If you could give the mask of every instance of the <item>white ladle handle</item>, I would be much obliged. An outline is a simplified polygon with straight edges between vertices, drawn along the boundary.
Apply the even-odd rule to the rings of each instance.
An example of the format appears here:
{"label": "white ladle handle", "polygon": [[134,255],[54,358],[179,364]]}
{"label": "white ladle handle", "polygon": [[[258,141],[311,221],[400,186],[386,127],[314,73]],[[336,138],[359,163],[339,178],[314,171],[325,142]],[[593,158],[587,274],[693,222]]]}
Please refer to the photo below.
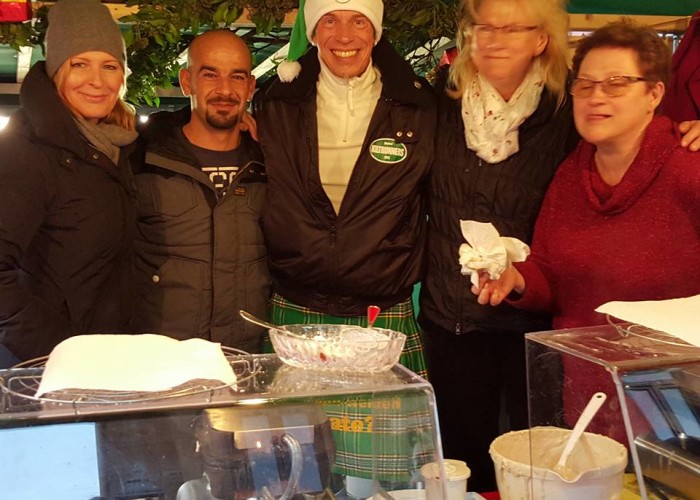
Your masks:
{"label": "white ladle handle", "polygon": [[592,397],[584,409],[575,425],[573,430],[554,469],[561,469],[565,467],[568,458],[582,434],[605,401],[607,397],[605,393],[597,392]]}

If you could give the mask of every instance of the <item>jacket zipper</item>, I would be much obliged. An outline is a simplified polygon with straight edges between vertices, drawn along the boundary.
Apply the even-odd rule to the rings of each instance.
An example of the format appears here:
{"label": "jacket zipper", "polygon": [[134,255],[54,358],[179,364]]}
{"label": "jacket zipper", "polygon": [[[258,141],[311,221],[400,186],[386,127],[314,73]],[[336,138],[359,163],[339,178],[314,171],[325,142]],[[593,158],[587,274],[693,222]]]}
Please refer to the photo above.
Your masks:
{"label": "jacket zipper", "polygon": [[[462,335],[462,327],[461,320],[463,316],[463,309],[467,299],[466,296],[467,293],[471,293],[468,285],[467,291],[462,293],[460,297],[458,298],[459,306],[457,314],[458,314],[454,328],[455,335]],[[477,177],[481,175],[482,159],[478,157],[477,167],[477,171],[473,175],[477,176]],[[478,183],[474,180],[469,184],[473,187],[470,188],[469,199],[474,199],[474,186]],[[465,173],[469,171],[467,170]]]}
{"label": "jacket zipper", "polygon": [[[216,214],[217,209],[222,205],[224,199],[229,196],[230,191],[240,185],[242,179],[244,179],[252,165],[264,165],[260,162],[256,160],[250,160],[237,171],[224,193],[220,195],[214,190],[217,201],[215,205],[211,210],[212,225],[211,234],[211,273],[215,272],[214,267],[219,258],[217,240],[216,235],[217,231],[216,222],[217,219]],[[212,291],[211,314],[213,319],[214,314],[218,309],[219,305],[216,299],[218,293],[214,288],[216,280],[212,280]],[[236,245],[236,253],[235,258],[237,262],[241,262],[240,247]],[[211,189],[211,186],[205,185],[203,187]],[[209,335],[211,335],[211,326],[209,330]]]}
{"label": "jacket zipper", "polygon": [[[377,113],[377,109],[379,108],[379,102],[372,116],[358,156],[355,162],[349,179],[348,180],[348,188],[345,193],[343,201],[347,198],[348,192],[353,180],[356,176],[356,169],[361,156],[369,147],[368,141],[370,137],[374,137],[374,133],[380,123],[384,121],[386,116],[390,113],[389,108],[381,110],[379,111],[383,114],[380,117]],[[381,97],[380,102],[390,103],[391,99]],[[343,210],[343,203],[341,202],[340,210],[338,212],[337,217],[339,218]]]}
{"label": "jacket zipper", "polygon": [[[462,335],[462,327],[461,320],[463,316],[463,308],[466,301],[466,294],[462,292],[459,302],[458,315],[456,319],[457,320],[454,326],[454,331],[455,335]],[[472,177],[477,177],[481,176],[483,163],[481,158],[477,156],[477,168],[476,172],[472,173]],[[474,199],[474,192],[477,181],[475,178],[470,183],[470,189],[468,194],[469,198],[467,199]],[[464,171],[465,174],[470,172],[468,166]],[[462,136],[464,133],[463,129],[464,125],[462,123]],[[470,293],[468,290],[466,293]]]}
{"label": "jacket zipper", "polygon": [[[327,270],[327,274],[329,278],[331,294],[336,294],[337,270],[337,256],[335,251],[335,247],[337,239],[337,228],[336,224],[339,214],[335,214],[334,218],[332,218],[328,227],[329,235],[329,264]],[[317,160],[313,166],[317,169],[319,168],[318,161],[318,154],[315,150],[318,143],[318,137],[312,133],[311,127],[309,125],[309,113],[306,106],[301,106],[301,117],[303,124],[304,135],[308,149],[310,153],[310,158],[315,158]],[[311,206],[312,212],[317,213],[317,207]],[[324,222],[328,219],[324,217],[321,221]]]}
{"label": "jacket zipper", "polygon": [[240,183],[242,178],[243,178],[247,175],[251,165],[263,165],[262,163],[256,160],[250,160],[238,170],[231,181],[229,185],[223,194],[219,196],[217,192],[217,203],[227,196],[231,189],[237,187]]}
{"label": "jacket zipper", "polygon": [[336,243],[336,236],[337,238],[336,229],[336,225],[332,223],[330,226],[330,232],[329,237],[330,235],[329,242],[331,247],[334,247]]}
{"label": "jacket zipper", "polygon": [[[344,210],[344,203],[350,191],[350,187],[355,177],[358,164],[363,153],[367,148],[369,138],[374,136],[374,131],[380,123],[384,122],[384,115],[390,113],[388,109],[379,111],[385,112],[383,116],[376,118],[377,110],[376,107],[373,115],[370,119],[370,122],[358,156],[355,162],[349,179],[347,188],[339,210],[335,217],[337,222]],[[331,253],[332,257],[331,261],[332,268],[329,273],[332,278],[331,290],[334,295],[336,292],[337,272],[339,264],[335,248],[337,237],[337,227],[335,223],[331,223],[330,228],[329,241],[332,251]],[[381,102],[389,102],[389,99],[383,98],[377,103],[377,109]]]}

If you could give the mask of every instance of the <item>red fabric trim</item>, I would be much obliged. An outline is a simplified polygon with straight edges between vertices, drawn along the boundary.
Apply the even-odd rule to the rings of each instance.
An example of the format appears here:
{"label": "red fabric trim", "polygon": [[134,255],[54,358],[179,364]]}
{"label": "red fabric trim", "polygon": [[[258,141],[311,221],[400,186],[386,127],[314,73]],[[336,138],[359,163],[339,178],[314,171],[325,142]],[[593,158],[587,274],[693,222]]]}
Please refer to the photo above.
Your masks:
{"label": "red fabric trim", "polygon": [[15,1],[0,0],[0,22],[20,22],[30,20],[32,16],[30,1],[19,2]]}
{"label": "red fabric trim", "polygon": [[481,496],[488,500],[499,500],[500,498],[498,492],[491,492],[489,493],[480,493]]}
{"label": "red fabric trim", "polygon": [[456,47],[453,47],[446,50],[445,51],[439,61],[438,66],[440,67],[451,64],[457,56],[458,52]]}

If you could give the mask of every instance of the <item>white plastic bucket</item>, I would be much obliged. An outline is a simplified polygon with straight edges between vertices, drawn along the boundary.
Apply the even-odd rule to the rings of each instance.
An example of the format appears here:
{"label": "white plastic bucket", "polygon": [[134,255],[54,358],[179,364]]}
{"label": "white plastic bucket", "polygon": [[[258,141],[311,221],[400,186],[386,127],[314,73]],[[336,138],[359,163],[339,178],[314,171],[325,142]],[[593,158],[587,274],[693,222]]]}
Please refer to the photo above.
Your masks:
{"label": "white plastic bucket", "polygon": [[624,470],[627,464],[627,450],[623,445],[608,437],[586,432],[580,439],[569,458],[567,464],[568,477],[573,480],[567,482],[552,470],[557,462],[571,430],[554,427],[537,427],[527,430],[511,432],[500,436],[493,441],[489,451],[494,463],[499,493],[501,500],[618,500],[622,493]]}

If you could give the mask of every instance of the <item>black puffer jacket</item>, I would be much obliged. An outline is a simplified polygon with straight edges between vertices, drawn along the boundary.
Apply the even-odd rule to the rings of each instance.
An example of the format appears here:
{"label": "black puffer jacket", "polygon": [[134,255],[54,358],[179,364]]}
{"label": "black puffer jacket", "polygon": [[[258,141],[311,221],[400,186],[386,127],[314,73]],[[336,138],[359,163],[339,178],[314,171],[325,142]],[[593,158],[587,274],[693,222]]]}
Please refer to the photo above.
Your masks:
{"label": "black puffer jacket", "polygon": [[435,325],[456,334],[487,330],[524,332],[548,327],[547,317],[514,308],[507,304],[496,307],[479,305],[470,289],[470,277],[461,275],[458,262],[459,248],[465,241],[460,228],[460,220],[473,220],[493,223],[501,235],[517,238],[529,244],[542,200],[557,167],[578,142],[578,136],[574,128],[570,101],[566,100],[559,109],[554,98],[545,89],[538,109],[519,127],[519,152],[498,164],[488,164],[466,147],[460,99],[451,99],[442,91],[439,100],[438,135],[436,141],[436,162],[433,168],[430,187],[429,226],[427,251],[428,267],[421,289],[419,322],[430,331]]}
{"label": "black puffer jacket", "polygon": [[43,62],[35,64],[24,81],[20,93],[22,109],[13,115],[8,126],[0,136],[0,341],[22,360],[48,354],[57,343],[70,336],[85,333],[119,333],[126,330],[131,311],[131,288],[132,245],[136,220],[136,197],[132,174],[127,159],[130,147],[123,149],[118,166],[84,139],[46,74]]}
{"label": "black puffer jacket", "polygon": [[260,148],[247,133],[241,135],[240,151],[247,153],[224,195],[218,196],[212,181],[201,169],[195,157],[178,137],[178,129],[189,121],[190,111],[189,107],[174,113],[166,112],[152,115],[142,135],[142,145],[147,145],[145,161],[138,166],[135,177],[140,195],[136,266],[138,290],[133,328],[141,332],[153,332],[181,339],[199,337],[250,352],[260,352],[263,329],[242,319],[238,310],[244,309],[260,317],[265,317],[270,287],[270,280],[260,219],[267,182]]}
{"label": "black puffer jacket", "polygon": [[317,50],[312,48],[300,61],[303,71],[292,83],[283,83],[276,79],[257,94],[256,111],[269,180],[268,200],[263,211],[264,231],[270,257],[274,289],[289,300],[328,314],[347,316],[365,314],[367,305],[372,304],[388,307],[410,296],[412,287],[421,277],[425,228],[424,189],[433,154],[436,109],[432,90],[393,49],[386,41],[381,40],[372,52],[372,61],[381,73],[383,89],[346,191],[338,216],[321,183],[319,171],[316,107],[316,85],[320,69]]}

